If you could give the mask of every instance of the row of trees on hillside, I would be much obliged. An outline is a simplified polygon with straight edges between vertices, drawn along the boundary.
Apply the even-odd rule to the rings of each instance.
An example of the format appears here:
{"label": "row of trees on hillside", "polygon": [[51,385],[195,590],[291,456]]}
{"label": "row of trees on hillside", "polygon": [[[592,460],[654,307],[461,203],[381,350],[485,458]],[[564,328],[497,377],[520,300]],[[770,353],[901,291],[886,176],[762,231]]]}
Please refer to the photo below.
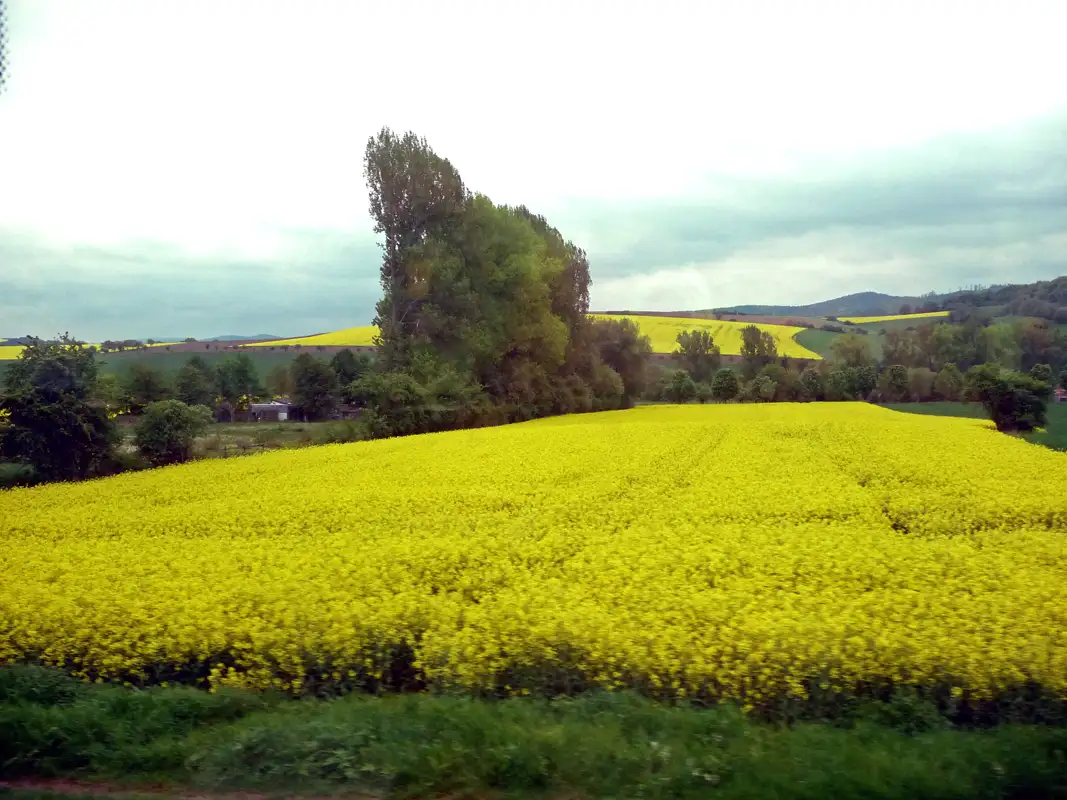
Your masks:
{"label": "row of trees on hillside", "polygon": [[1010,315],[1042,318],[1060,324],[1067,324],[1067,275],[1050,280],[1032,283],[975,289],[954,294],[944,301],[943,308],[952,312],[954,318],[961,320],[974,316],[980,307],[1000,306],[1003,314]]}

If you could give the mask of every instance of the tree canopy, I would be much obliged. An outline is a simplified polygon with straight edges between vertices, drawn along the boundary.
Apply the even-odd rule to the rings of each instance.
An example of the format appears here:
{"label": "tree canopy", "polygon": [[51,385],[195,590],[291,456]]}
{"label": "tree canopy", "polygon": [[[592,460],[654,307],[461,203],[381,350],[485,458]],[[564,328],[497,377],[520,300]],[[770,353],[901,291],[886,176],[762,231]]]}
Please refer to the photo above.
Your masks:
{"label": "tree canopy", "polygon": [[[526,206],[496,205],[488,196],[468,191],[455,167],[412,132],[399,136],[386,128],[368,141],[364,164],[370,195],[370,211],[382,240],[381,281],[383,292],[375,321],[380,330],[376,372],[404,372],[415,384],[363,375],[352,395],[380,412],[383,430],[419,430],[418,419],[429,429],[457,424],[459,418],[475,424],[630,404],[643,387],[644,363],[651,349],[634,327],[603,327],[588,318],[590,275],[586,253]],[[424,413],[400,413],[394,400],[403,382],[406,402],[423,406]]]}

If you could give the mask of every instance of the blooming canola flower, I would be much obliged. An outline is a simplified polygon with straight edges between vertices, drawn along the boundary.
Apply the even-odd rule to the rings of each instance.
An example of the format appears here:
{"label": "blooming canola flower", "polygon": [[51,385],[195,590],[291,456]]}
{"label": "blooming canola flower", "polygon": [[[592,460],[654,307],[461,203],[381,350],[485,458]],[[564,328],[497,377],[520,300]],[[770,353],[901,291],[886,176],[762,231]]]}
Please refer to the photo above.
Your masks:
{"label": "blooming canola flower", "polygon": [[475,691],[535,691],[569,675],[588,685],[733,699],[749,704],[781,696],[802,696],[813,677],[842,692],[866,681],[941,685],[984,697],[1029,680],[1067,698],[1067,456],[999,434],[983,421],[908,415],[863,404],[664,406],[561,417],[513,425],[213,460],[79,483],[10,490],[0,500],[0,662],[34,660],[63,666],[84,677],[152,683],[180,674],[208,675],[209,684],[302,691],[309,681],[382,673],[404,647],[429,685]]}

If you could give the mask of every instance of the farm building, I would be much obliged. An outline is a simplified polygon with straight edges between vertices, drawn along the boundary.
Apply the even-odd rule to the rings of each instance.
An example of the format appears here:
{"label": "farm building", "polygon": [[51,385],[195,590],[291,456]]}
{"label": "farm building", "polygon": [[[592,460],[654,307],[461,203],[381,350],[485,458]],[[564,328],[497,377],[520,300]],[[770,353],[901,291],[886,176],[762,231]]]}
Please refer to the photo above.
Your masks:
{"label": "farm building", "polygon": [[1060,403],[1063,402],[1067,402],[1067,389],[1061,388],[1056,388],[1054,392],[1054,402]]}
{"label": "farm building", "polygon": [[285,400],[275,400],[267,403],[253,403],[249,405],[248,416],[250,421],[286,421],[290,418],[291,404]]}

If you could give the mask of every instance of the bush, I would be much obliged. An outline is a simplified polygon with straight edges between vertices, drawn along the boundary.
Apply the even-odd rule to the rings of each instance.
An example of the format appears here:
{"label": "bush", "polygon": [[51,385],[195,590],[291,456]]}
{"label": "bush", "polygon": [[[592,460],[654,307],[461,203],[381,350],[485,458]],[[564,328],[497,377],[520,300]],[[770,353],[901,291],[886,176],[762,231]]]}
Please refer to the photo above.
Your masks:
{"label": "bush", "polygon": [[349,420],[328,423],[320,430],[314,433],[313,438],[314,444],[334,444],[355,442],[370,438],[365,425],[358,421]]}
{"label": "bush", "polygon": [[1037,382],[1046,384],[1051,386],[1053,379],[1053,371],[1051,366],[1047,364],[1036,364],[1031,369],[1029,374],[1032,379]]}
{"label": "bush", "polygon": [[696,384],[696,398],[700,404],[704,404],[713,398],[712,388],[710,382],[701,382]]}
{"label": "bush", "polygon": [[925,402],[933,399],[933,390],[936,376],[933,371],[925,367],[921,367],[908,370],[908,393],[911,400],[915,402]]}
{"label": "bush", "polygon": [[0,490],[23,486],[32,486],[38,482],[37,475],[32,465],[16,463],[0,463]]}
{"label": "bush", "polygon": [[697,390],[696,385],[688,373],[683,370],[676,370],[669,383],[664,390],[663,398],[670,402],[679,403],[685,403],[691,401],[696,396]]}
{"label": "bush", "polygon": [[964,380],[962,374],[955,364],[950,363],[945,365],[936,377],[933,388],[936,397],[941,400],[950,401],[959,400],[962,394]]}
{"label": "bush", "polygon": [[711,386],[712,397],[717,401],[724,402],[732,400],[736,398],[740,392],[740,385],[736,373],[730,369],[721,369],[715,375],[712,381]]}
{"label": "bush", "polygon": [[1046,424],[1046,405],[1051,389],[1047,382],[1036,380],[1033,375],[1001,369],[997,364],[985,364],[968,370],[966,378],[968,396],[982,402],[998,430],[1005,432],[1029,432]]}
{"label": "bush", "polygon": [[805,400],[812,401],[817,401],[824,400],[826,391],[825,382],[822,374],[816,367],[808,366],[801,374],[799,381],[799,387],[801,395]]}
{"label": "bush", "polygon": [[189,406],[177,400],[164,400],[148,405],[144,410],[143,417],[135,432],[135,442],[139,451],[150,464],[157,466],[186,461],[190,457],[194,440],[207,429],[212,420],[211,410],[203,406]]}

